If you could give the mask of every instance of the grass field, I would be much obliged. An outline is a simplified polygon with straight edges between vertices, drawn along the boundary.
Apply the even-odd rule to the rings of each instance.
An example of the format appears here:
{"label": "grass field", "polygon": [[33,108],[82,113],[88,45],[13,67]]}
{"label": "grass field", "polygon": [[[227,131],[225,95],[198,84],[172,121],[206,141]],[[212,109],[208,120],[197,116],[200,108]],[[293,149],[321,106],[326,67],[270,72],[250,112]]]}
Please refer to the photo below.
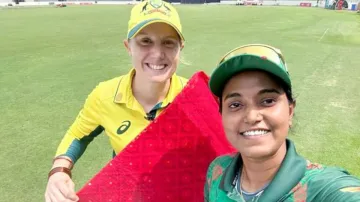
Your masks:
{"label": "grass field", "polygon": [[[0,9],[0,126],[1,130],[0,177],[0,201],[42,201],[52,157],[60,140],[80,109],[88,93],[101,81],[106,80],[127,72],[130,67],[130,61],[123,47],[122,41],[126,34],[127,22],[130,11],[130,6],[70,6],[66,8],[38,8]],[[210,74],[216,63],[225,52],[239,45],[250,43],[266,43],[279,47],[285,55],[293,81],[297,102],[295,128],[290,137],[296,143],[298,152],[313,161],[325,164],[341,166],[360,177],[360,38],[360,15],[349,12],[333,11],[317,8],[273,7],[253,7],[183,5],[177,6],[182,19],[185,36],[187,40],[183,55],[188,64],[182,64],[178,70],[179,74],[188,77],[200,70]],[[74,169],[74,180],[78,189],[111,159],[112,151],[105,136],[100,136],[89,147]]]}

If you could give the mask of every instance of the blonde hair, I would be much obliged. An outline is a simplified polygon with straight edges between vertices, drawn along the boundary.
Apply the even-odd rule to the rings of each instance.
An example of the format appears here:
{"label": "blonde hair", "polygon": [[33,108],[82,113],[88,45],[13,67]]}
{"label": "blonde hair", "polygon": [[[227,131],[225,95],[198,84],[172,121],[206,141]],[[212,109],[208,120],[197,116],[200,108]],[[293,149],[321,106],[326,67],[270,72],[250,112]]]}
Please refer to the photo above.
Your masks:
{"label": "blonde hair", "polygon": [[180,56],[179,62],[180,60],[180,63],[185,65],[188,66],[192,65],[192,63],[191,62],[186,60],[184,55],[182,53]]}

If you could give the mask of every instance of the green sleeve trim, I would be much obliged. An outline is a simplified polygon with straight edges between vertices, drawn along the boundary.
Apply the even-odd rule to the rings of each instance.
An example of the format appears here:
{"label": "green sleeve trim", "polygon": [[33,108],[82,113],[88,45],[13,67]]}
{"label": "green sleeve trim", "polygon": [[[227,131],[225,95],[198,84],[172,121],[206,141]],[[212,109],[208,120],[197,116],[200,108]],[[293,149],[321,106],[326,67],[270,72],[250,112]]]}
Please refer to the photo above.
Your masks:
{"label": "green sleeve trim", "polygon": [[69,157],[74,163],[75,164],[77,160],[81,157],[89,144],[89,143],[93,141],[93,139],[103,132],[104,128],[100,125],[93,131],[88,135],[78,140],[78,139],[73,140],[66,152],[65,155]]}

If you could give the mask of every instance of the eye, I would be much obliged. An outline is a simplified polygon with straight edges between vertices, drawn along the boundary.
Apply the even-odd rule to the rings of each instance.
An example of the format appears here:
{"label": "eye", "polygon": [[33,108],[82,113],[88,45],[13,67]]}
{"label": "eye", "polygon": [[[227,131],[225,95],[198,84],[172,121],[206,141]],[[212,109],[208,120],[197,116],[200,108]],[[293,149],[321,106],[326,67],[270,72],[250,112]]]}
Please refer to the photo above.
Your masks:
{"label": "eye", "polygon": [[177,42],[173,40],[167,39],[169,40],[165,40],[163,43],[166,47],[171,48],[175,47]]}
{"label": "eye", "polygon": [[150,38],[143,38],[140,40],[140,44],[143,45],[150,45],[152,42]]}
{"label": "eye", "polygon": [[263,100],[262,100],[261,104],[265,106],[272,106],[276,103],[276,99],[272,98],[267,98]]}
{"label": "eye", "polygon": [[229,104],[229,108],[231,109],[235,109],[240,108],[243,106],[241,103],[237,102],[233,102]]}

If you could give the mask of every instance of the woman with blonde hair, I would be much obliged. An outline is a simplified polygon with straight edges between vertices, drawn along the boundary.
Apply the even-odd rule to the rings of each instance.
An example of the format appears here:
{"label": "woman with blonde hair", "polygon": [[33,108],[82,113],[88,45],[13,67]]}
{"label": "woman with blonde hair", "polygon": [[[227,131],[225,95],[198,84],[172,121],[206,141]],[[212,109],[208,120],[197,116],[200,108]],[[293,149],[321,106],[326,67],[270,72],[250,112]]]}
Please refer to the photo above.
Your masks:
{"label": "woman with blonde hair", "polygon": [[113,151],[114,156],[118,154],[153,120],[167,107],[182,90],[188,80],[175,74],[179,63],[180,53],[184,46],[184,37],[182,33],[182,28],[179,16],[175,8],[167,2],[159,0],[148,0],[135,5],[132,9],[128,26],[128,33],[124,45],[131,59],[133,66],[128,73],[107,81],[101,82],[89,95],[82,109],[62,140],[56,152],[52,167],[48,175],[48,182],[45,194],[46,202],[69,201],[78,201],[79,197],[75,193],[74,184],[71,177],[71,169],[93,139],[104,131],[109,138]]}

